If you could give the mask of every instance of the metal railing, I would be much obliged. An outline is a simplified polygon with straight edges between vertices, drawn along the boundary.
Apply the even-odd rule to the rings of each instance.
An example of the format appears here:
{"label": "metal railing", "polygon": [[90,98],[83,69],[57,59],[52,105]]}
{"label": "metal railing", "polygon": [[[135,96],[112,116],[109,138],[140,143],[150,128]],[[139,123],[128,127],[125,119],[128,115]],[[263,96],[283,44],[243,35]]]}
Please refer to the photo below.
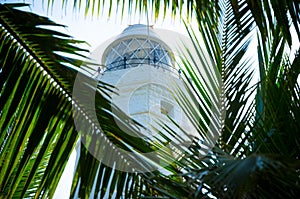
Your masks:
{"label": "metal railing", "polygon": [[143,64],[146,64],[153,67],[158,69],[160,68],[164,70],[166,70],[173,73],[174,75],[179,76],[180,76],[181,73],[180,70],[176,70],[173,66],[167,63],[161,62],[163,61],[158,61],[148,58],[144,59],[134,58],[129,58],[131,59],[127,59],[119,60],[115,61],[108,64],[107,64],[105,72],[115,71],[125,69],[137,67]]}

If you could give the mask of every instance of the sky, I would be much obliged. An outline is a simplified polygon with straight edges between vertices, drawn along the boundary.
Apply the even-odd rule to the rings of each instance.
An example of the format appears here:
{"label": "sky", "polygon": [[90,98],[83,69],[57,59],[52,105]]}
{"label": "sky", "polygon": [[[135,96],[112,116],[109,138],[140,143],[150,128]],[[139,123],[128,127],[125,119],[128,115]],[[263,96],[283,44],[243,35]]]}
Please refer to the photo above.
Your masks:
{"label": "sky", "polygon": [[120,33],[129,25],[139,23],[146,24],[149,20],[149,25],[154,25],[154,28],[162,28],[171,30],[179,32],[183,34],[187,35],[184,25],[178,18],[174,20],[167,14],[164,21],[161,16],[157,21],[152,20],[152,14],[148,13],[150,14],[147,21],[147,13],[140,16],[132,14],[128,17],[126,10],[122,20],[121,17],[121,10],[111,14],[109,19],[107,10],[108,6],[105,7],[105,12],[98,17],[96,16],[92,17],[90,14],[85,17],[83,11],[73,11],[71,2],[71,0],[66,8],[62,8],[61,0],[55,1],[53,7],[47,10],[47,0],[4,0],[0,0],[1,3],[8,3],[23,2],[31,4],[30,8],[28,9],[40,15],[47,16],[51,19],[57,23],[68,26],[60,31],[63,31],[74,37],[76,39],[87,41],[90,45],[88,48],[91,50],[95,49],[99,45],[106,40]]}

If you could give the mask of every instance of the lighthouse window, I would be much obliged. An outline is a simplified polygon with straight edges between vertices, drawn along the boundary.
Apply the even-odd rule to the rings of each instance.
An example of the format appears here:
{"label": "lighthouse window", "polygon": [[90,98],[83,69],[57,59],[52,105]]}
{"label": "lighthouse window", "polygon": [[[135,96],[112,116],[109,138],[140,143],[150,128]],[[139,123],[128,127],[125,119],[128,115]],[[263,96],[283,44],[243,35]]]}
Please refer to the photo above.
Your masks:
{"label": "lighthouse window", "polygon": [[[139,66],[141,64],[148,64],[157,66],[168,67],[172,66],[172,59],[170,54],[160,43],[146,39],[142,38],[131,38],[126,40],[122,41],[113,47],[108,55],[107,55],[105,64],[106,64],[108,70],[117,70],[124,69],[124,64],[126,64],[126,68],[135,67]],[[128,58],[124,63],[124,57]]]}

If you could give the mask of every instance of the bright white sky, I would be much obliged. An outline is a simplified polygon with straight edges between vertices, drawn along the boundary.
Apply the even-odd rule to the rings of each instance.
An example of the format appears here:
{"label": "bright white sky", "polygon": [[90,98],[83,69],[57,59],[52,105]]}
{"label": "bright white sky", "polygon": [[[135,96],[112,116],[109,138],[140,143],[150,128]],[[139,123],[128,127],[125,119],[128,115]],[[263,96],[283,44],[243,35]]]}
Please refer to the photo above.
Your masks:
{"label": "bright white sky", "polygon": [[[47,16],[51,19],[57,23],[62,24],[68,27],[63,31],[77,39],[86,41],[92,46],[88,48],[91,50],[91,51],[108,39],[120,33],[129,25],[138,23],[147,24],[147,17],[146,13],[141,16],[136,15],[128,16],[125,10],[123,19],[121,19],[121,13],[120,9],[116,14],[113,11],[117,9],[113,9],[112,13],[110,19],[109,19],[107,14],[108,6],[106,6],[105,12],[99,17],[96,16],[92,17],[89,15],[86,17],[84,17],[83,9],[79,14],[78,11],[73,11],[72,6],[72,1],[70,1],[66,9],[62,8],[62,4],[60,0],[55,1],[53,8],[47,9],[47,0],[4,0],[0,0],[0,2],[8,3],[23,2],[31,4],[30,9],[34,12],[41,15]],[[154,28],[160,28],[172,30],[187,35],[185,29],[184,24],[178,19],[174,20],[173,21],[169,15],[167,15],[165,20],[159,19],[158,21],[154,22],[153,18],[149,12],[149,24],[154,26]],[[84,5],[85,1],[82,1]],[[45,5],[43,5],[43,1]]]}

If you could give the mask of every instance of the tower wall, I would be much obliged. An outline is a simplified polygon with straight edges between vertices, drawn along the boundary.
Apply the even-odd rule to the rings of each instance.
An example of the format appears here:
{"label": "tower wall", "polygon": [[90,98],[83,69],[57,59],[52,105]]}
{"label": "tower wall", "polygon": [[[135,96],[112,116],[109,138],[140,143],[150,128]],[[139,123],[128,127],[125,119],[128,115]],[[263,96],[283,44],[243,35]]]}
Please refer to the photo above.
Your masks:
{"label": "tower wall", "polygon": [[[107,47],[102,57],[102,60],[106,67],[100,80],[116,87],[118,94],[111,94],[112,102],[133,119],[150,129],[152,135],[159,131],[163,131],[162,125],[166,125],[177,132],[181,132],[176,125],[178,125],[187,132],[192,131],[192,126],[175,99],[175,93],[178,89],[185,90],[183,83],[178,72],[174,67],[174,59],[173,54],[168,46],[152,31],[143,26],[138,25],[124,30],[122,34],[118,36],[116,40]],[[143,57],[138,55],[142,50],[146,53]],[[157,54],[157,60],[155,60],[155,50],[161,54]],[[145,136],[152,136],[150,135],[145,132]],[[171,120],[175,120],[175,125]],[[165,62],[160,62],[162,60]]]}

